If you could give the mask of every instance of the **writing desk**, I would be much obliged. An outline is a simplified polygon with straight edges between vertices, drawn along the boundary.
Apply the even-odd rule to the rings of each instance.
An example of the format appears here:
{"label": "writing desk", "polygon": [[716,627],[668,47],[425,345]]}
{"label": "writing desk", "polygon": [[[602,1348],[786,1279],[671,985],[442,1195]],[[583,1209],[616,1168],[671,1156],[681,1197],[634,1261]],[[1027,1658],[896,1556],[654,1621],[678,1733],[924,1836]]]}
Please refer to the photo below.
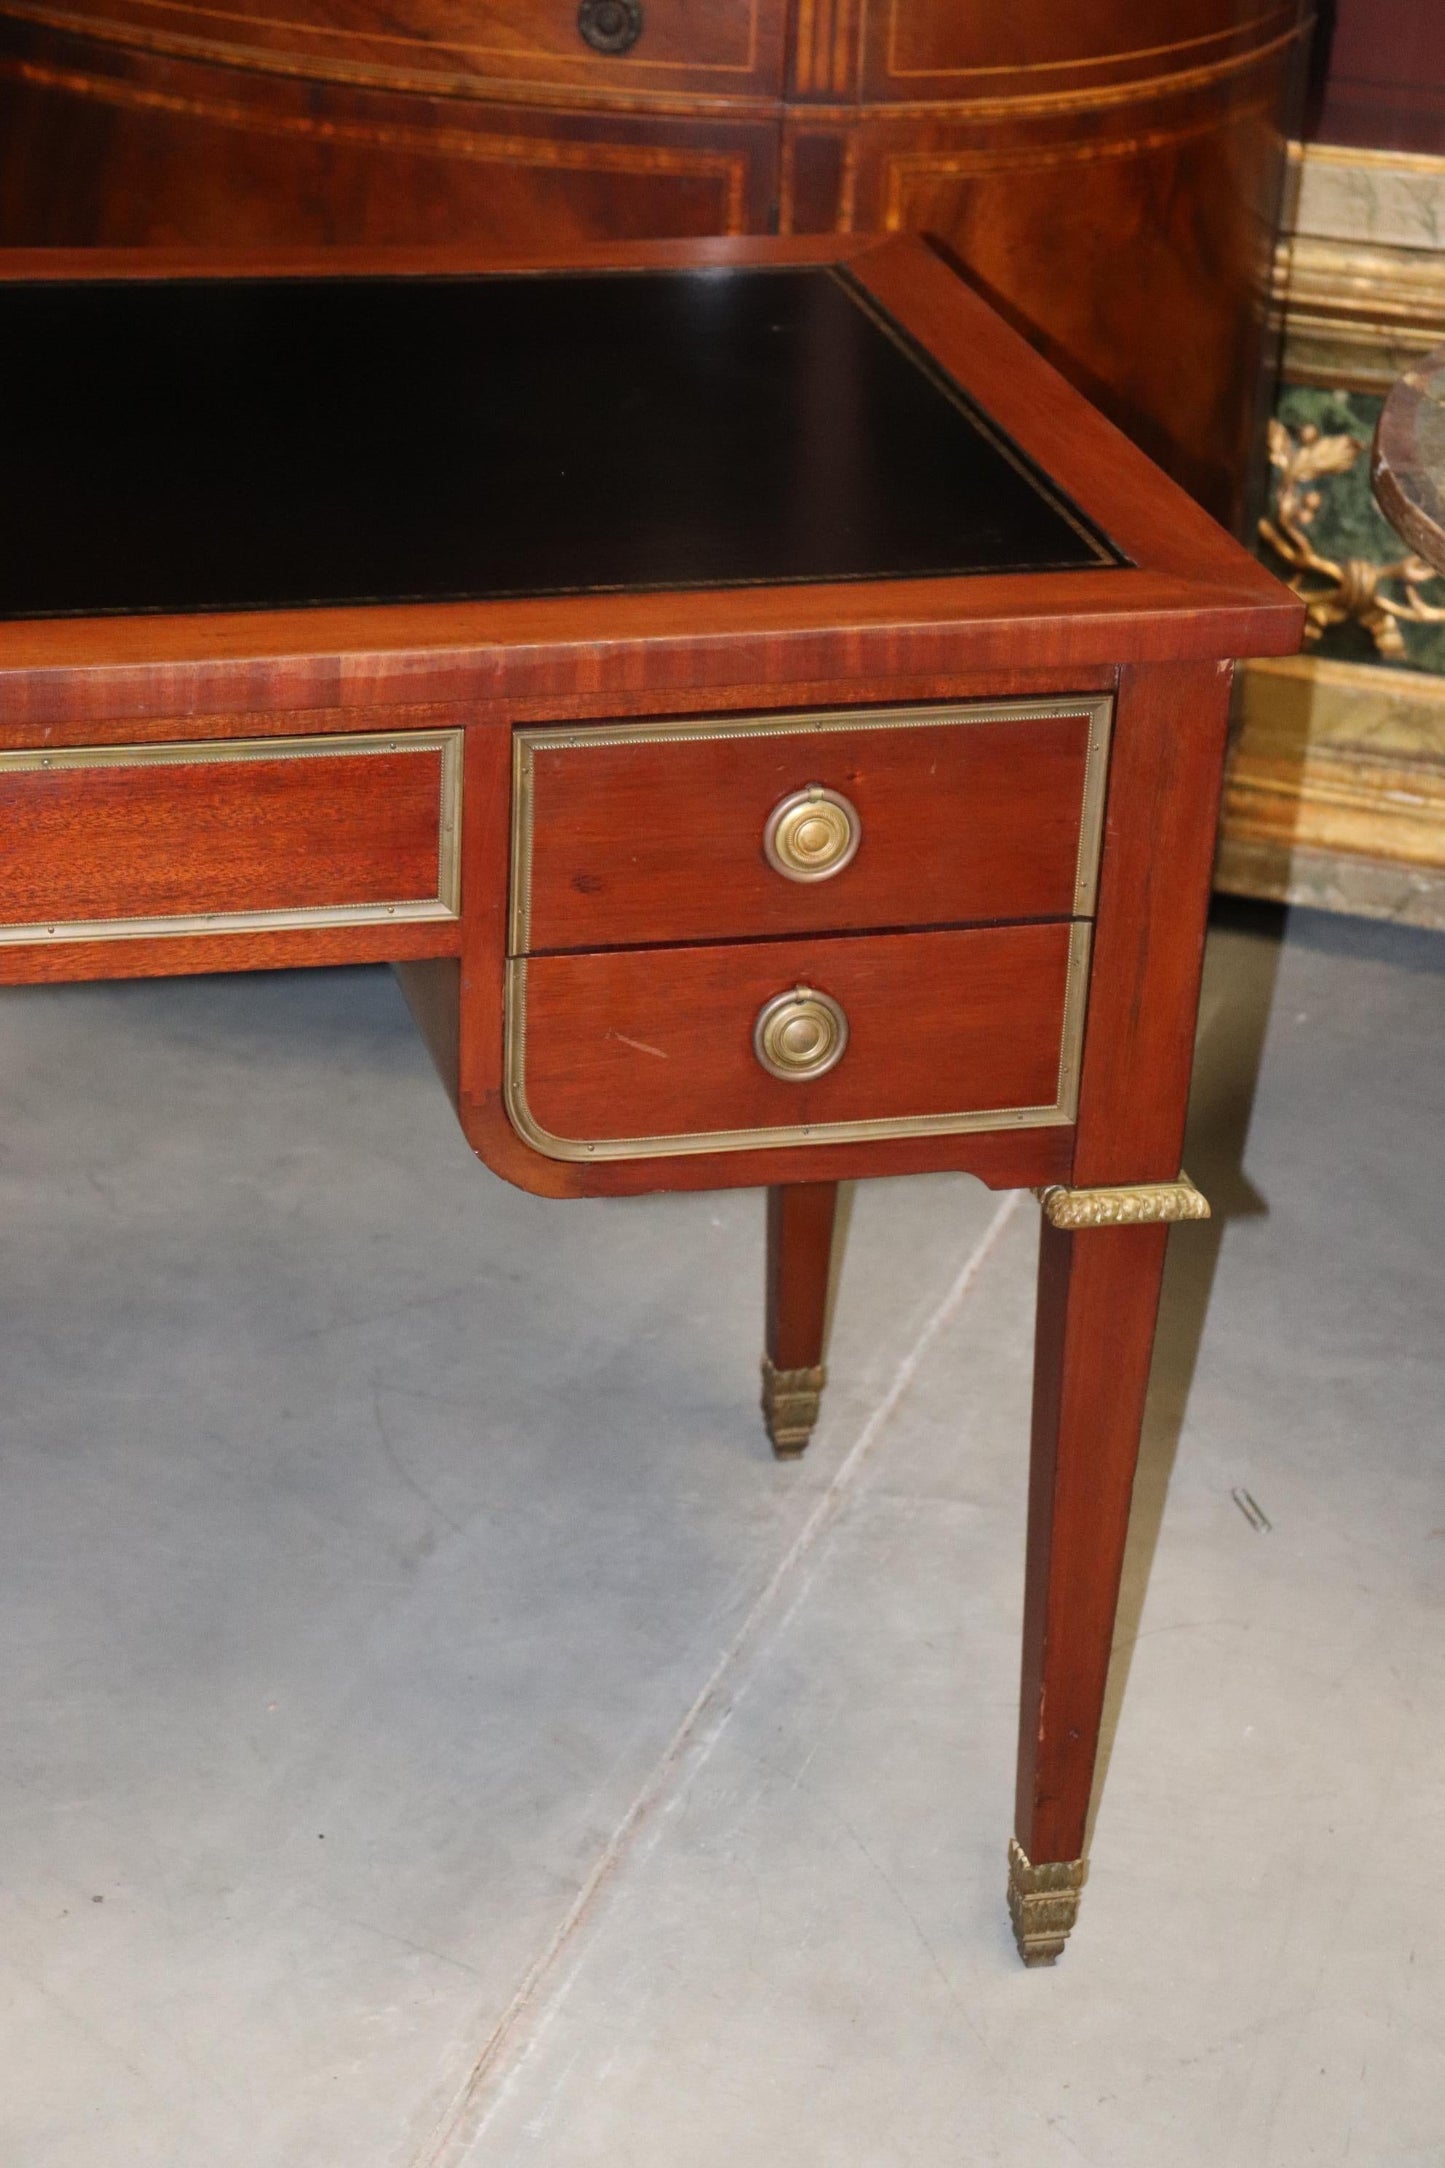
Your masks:
{"label": "writing desk", "polygon": [[392,961],[475,1151],[507,1179],[549,1196],[764,1184],[769,1191],[765,1416],[779,1452],[802,1450],[817,1412],[836,1183],[947,1168],[1043,1199],[1017,1815],[1008,1894],[1024,1958],[1055,1958],[1076,1913],[1089,1796],[1168,1222],[1206,1212],[1179,1163],[1232,658],[1293,649],[1301,607],[1090,408],[920,242],[625,246],[566,264],[482,265],[452,255],[275,260],[16,253],[0,276],[0,428],[11,513],[0,533],[0,978],[9,983]]}

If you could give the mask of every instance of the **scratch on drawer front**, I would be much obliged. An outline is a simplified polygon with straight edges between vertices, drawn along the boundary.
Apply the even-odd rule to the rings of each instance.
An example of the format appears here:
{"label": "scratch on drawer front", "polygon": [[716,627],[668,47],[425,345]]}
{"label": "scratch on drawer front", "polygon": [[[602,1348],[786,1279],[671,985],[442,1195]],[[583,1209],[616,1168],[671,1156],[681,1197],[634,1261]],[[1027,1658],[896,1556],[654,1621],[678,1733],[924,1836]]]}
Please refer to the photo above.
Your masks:
{"label": "scratch on drawer front", "polygon": [[618,1031],[610,1029],[606,1035],[636,1050],[663,1060],[671,1058],[666,1051],[634,1039]]}

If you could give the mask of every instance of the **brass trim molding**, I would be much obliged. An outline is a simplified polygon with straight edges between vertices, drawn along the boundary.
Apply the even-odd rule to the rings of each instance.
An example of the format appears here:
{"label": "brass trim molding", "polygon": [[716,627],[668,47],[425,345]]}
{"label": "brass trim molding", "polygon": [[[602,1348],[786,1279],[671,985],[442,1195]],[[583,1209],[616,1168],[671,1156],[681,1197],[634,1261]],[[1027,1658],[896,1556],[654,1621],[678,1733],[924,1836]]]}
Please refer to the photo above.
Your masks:
{"label": "brass trim molding", "polygon": [[1091,923],[1078,920],[1071,925],[1060,1054],[1058,1096],[1051,1106],[1017,1107],[639,1137],[564,1138],[547,1131],[532,1114],[526,1093],[526,957],[508,959],[506,982],[504,1100],[509,1119],[521,1138],[543,1156],[564,1161],[609,1161],[731,1152],[802,1145],[867,1142],[1073,1124],[1076,1114],[1079,1067],[1086,1007]]}
{"label": "brass trim molding", "polygon": [[1055,1964],[1077,1919],[1081,1892],[1087,1877],[1087,1859],[1033,1865],[1015,1837],[1009,1840],[1008,1908],[1019,1953],[1027,1967]]}
{"label": "brass trim molding", "polygon": [[1080,814],[1080,834],[1073,907],[1078,916],[1093,916],[1096,904],[1098,873],[1102,850],[1110,737],[1113,717],[1112,697],[1090,705],[1090,730]]}
{"label": "brass trim molding", "polygon": [[392,753],[424,753],[440,755],[437,894],[432,897],[356,904],[0,925],[0,945],[47,944],[63,941],[105,941],[206,934],[318,929],[380,924],[455,921],[461,914],[460,819],[463,733],[460,729],[426,732],[266,739],[197,741],[163,744],[0,751],[0,775],[100,768],[219,765],[260,761],[372,757]]}
{"label": "brass trim molding", "polygon": [[1068,1231],[1204,1220],[1212,1215],[1207,1201],[1182,1171],[1177,1181],[1169,1183],[1074,1189],[1052,1184],[1035,1192],[1049,1223],[1059,1230]]}
{"label": "brass trim molding", "polygon": [[601,726],[548,726],[520,729],[514,733],[511,880],[509,951],[515,958],[529,949],[536,755],[543,752],[585,751],[590,747],[666,744],[757,737],[816,737],[843,731],[920,729],[1073,716],[1088,718],[1089,727],[1073,905],[1076,915],[1087,916],[1093,912],[1101,847],[1113,698],[1109,694],[1037,701],[969,702],[919,708],[842,710]]}
{"label": "brass trim molding", "polygon": [[826,1366],[780,1369],[764,1354],[761,1365],[762,1381],[761,1405],[767,1433],[778,1458],[797,1458],[807,1446],[818,1417],[826,1378]]}

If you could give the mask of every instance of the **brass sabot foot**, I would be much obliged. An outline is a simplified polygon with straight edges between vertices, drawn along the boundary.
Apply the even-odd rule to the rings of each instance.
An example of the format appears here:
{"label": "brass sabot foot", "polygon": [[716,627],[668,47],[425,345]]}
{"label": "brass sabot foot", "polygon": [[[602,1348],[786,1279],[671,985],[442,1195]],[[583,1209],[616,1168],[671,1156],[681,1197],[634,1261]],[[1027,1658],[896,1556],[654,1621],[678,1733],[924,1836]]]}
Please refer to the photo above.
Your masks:
{"label": "brass sabot foot", "polygon": [[1008,1904],[1016,1942],[1023,1961],[1028,1967],[1054,1964],[1061,1953],[1068,1935],[1075,1923],[1087,1867],[1085,1859],[1033,1865],[1016,1840],[1011,1837],[1009,1851]]}
{"label": "brass sabot foot", "polygon": [[799,1457],[807,1445],[818,1417],[827,1372],[823,1366],[779,1370],[766,1355],[762,1360],[763,1383],[761,1404],[767,1431],[777,1457],[787,1459]]}

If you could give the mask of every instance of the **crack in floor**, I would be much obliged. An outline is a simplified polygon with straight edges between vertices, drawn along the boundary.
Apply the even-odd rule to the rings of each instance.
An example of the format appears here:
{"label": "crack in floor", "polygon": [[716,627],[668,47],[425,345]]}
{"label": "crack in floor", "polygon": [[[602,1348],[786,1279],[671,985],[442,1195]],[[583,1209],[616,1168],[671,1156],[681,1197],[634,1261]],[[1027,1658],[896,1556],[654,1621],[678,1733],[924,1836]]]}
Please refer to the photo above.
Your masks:
{"label": "crack in floor", "polygon": [[909,1389],[932,1344],[961,1307],[1020,1204],[1023,1192],[1006,1193],[945,1293],[898,1364],[891,1383],[756,1598],[580,1886],[575,1897],[483,2043],[459,2091],[411,2161],[410,2168],[462,2168],[536,2043],[564,2001],[584,1955],[580,1951],[563,1977],[556,1977],[574,1942],[597,1911],[609,1883],[720,1739],[746,1688],[745,1665],[760,1653],[764,1635],[776,1639],[806,1596],[813,1576],[802,1571],[855,1487],[862,1468]]}

